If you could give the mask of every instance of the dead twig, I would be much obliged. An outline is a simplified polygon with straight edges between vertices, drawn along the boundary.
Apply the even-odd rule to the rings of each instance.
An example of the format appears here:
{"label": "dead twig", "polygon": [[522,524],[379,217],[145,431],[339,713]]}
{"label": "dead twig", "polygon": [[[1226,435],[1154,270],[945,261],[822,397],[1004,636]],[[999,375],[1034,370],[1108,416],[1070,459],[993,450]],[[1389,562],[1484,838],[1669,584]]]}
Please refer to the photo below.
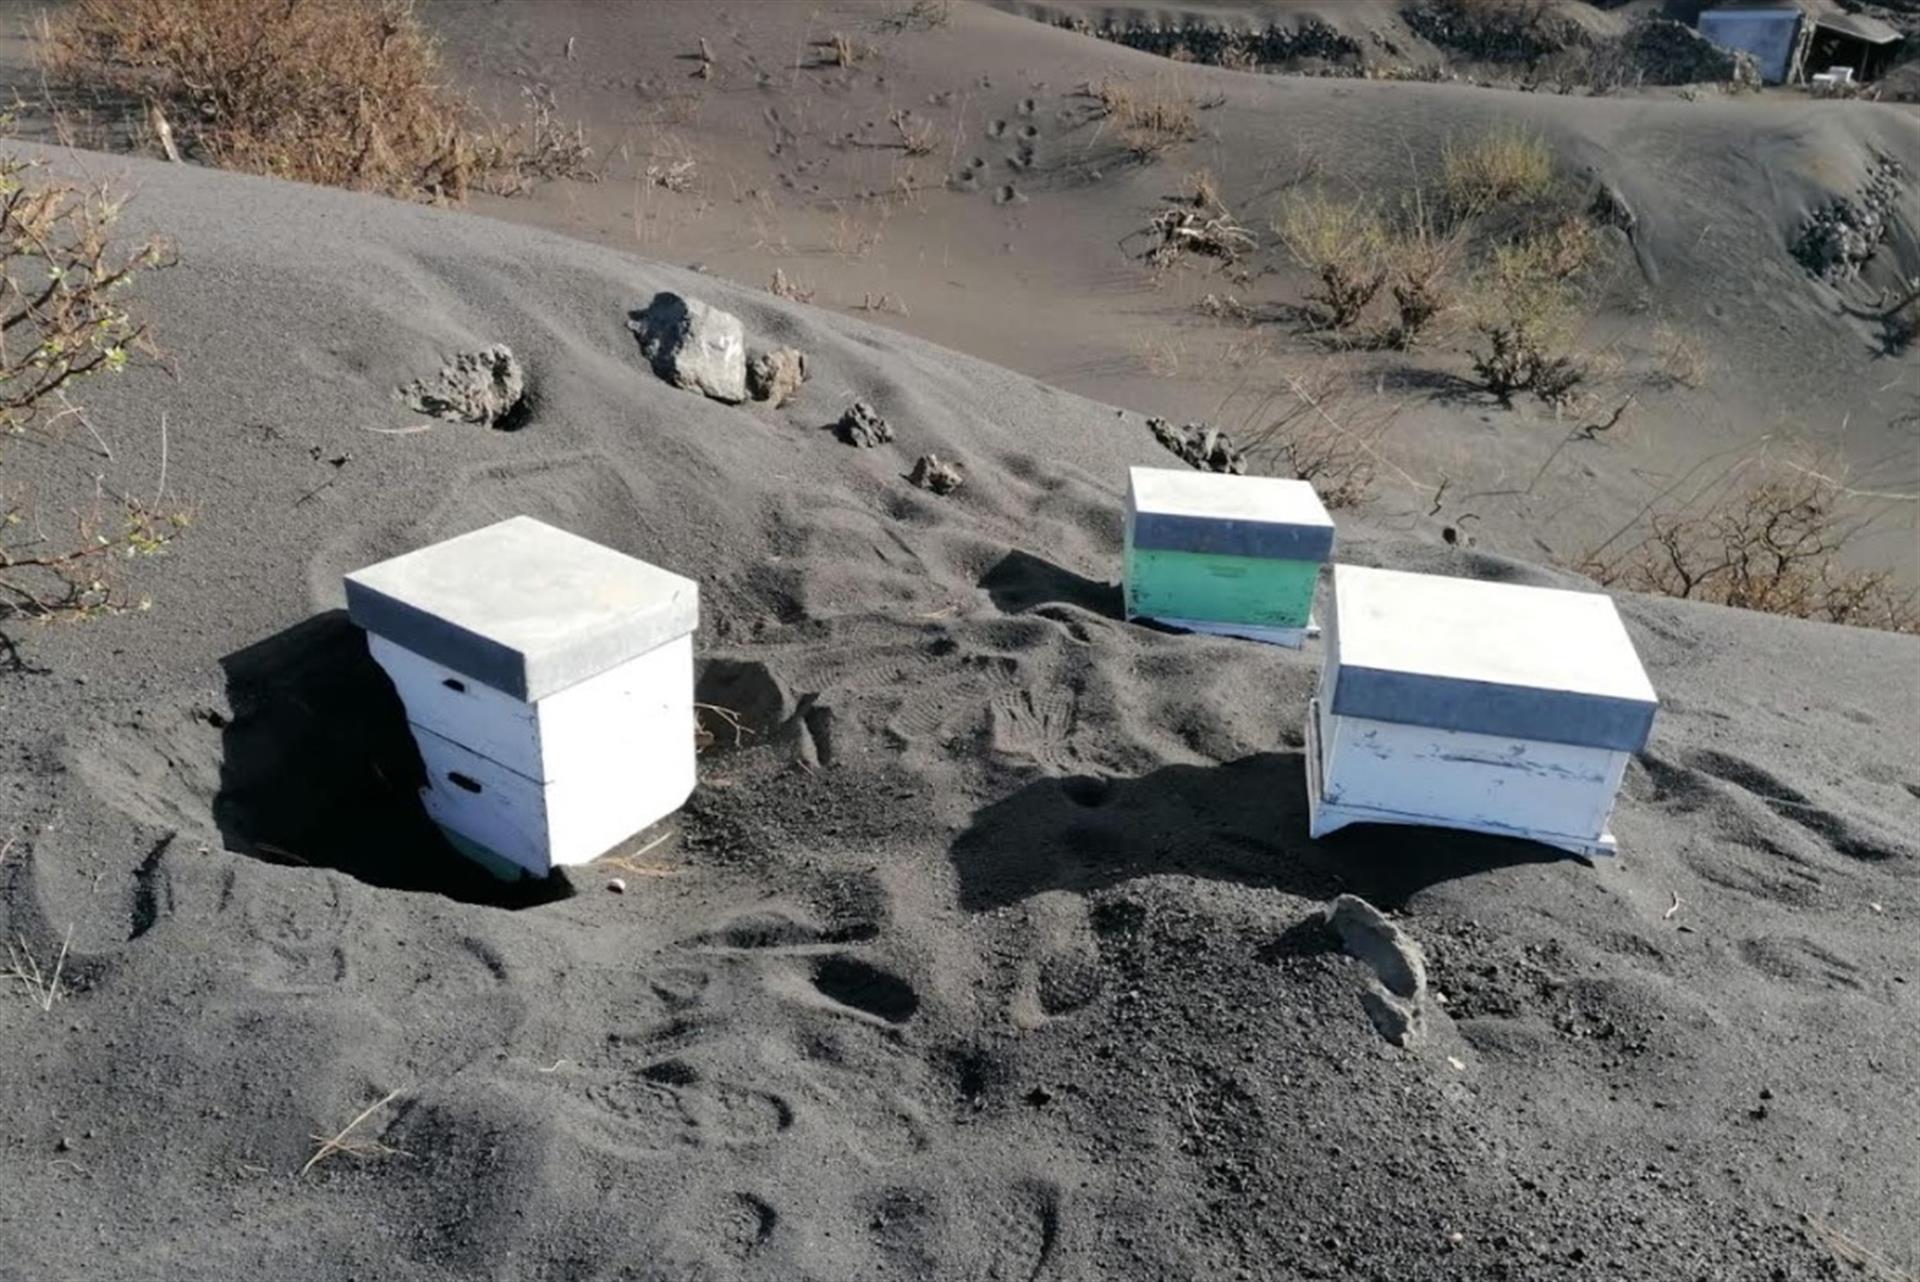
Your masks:
{"label": "dead twig", "polygon": [[[733,747],[740,747],[745,737],[754,733],[744,722],[738,713],[722,706],[704,703],[695,703],[696,712],[705,712],[717,718],[733,732]],[[696,746],[699,751],[711,746],[717,737],[702,720],[696,723]]]}
{"label": "dead twig", "polygon": [[1189,253],[1220,260],[1224,264],[1231,264],[1257,244],[1255,236],[1224,210],[1210,215],[1189,207],[1173,207],[1157,212],[1138,236],[1157,236],[1158,240],[1137,256],[1156,267],[1169,267]]}
{"label": "dead twig", "polygon": [[636,862],[643,856],[662,845],[675,835],[674,829],[662,833],[644,846],[627,854],[609,857],[596,861],[596,866],[620,869],[638,876],[651,877],[666,877],[678,875],[679,870],[663,864]]}
{"label": "dead twig", "polygon": [[303,1177],[320,1162],[338,1152],[357,1157],[388,1155],[408,1156],[403,1151],[373,1140],[354,1140],[350,1138],[353,1131],[375,1113],[400,1095],[401,1091],[397,1088],[367,1107],[332,1138],[316,1135],[312,1137],[320,1146],[300,1170],[298,1174]]}
{"label": "dead twig", "polygon": [[1679,912],[1684,902],[1677,892],[1669,890],[1673,902],[1663,914],[1663,920],[1669,920]]}
{"label": "dead twig", "polygon": [[1615,428],[1635,402],[1635,396],[1629,395],[1611,414],[1604,422],[1589,424],[1578,429],[1571,435],[1575,438],[1591,441],[1597,440],[1599,435]]}
{"label": "dead twig", "polygon": [[1850,1265],[1862,1275],[1880,1282],[1920,1282],[1920,1278],[1826,1222],[1804,1212],[1800,1216],[1803,1228],[1809,1238],[1825,1246],[1840,1260]]}

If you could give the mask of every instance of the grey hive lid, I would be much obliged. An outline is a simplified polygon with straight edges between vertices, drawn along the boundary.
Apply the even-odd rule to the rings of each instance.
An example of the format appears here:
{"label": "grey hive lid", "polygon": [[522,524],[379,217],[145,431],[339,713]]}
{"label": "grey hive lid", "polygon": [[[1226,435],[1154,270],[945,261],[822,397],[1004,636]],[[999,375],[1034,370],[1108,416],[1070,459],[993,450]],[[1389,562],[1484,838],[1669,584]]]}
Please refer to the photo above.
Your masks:
{"label": "grey hive lid", "polygon": [[1309,482],[1278,478],[1235,476],[1187,470],[1130,467],[1128,513],[1136,548],[1320,562],[1331,556],[1335,526]]}
{"label": "grey hive lid", "polygon": [[345,576],[349,615],[363,628],[457,672],[529,703],[539,700],[697,629],[698,585],[691,580],[522,515],[385,561]]}
{"label": "grey hive lid", "polygon": [[1658,700],[1612,600],[1607,595],[1341,565],[1335,568],[1328,660],[1339,663],[1331,711],[1341,715],[1517,738],[1635,751],[1645,746]]}

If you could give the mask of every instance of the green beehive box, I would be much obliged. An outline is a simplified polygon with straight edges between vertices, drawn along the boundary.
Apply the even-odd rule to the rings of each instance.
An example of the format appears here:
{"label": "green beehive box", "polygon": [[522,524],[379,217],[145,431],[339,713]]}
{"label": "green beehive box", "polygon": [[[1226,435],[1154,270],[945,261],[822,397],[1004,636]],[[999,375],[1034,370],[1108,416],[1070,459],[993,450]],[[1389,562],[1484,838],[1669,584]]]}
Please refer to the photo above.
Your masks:
{"label": "green beehive box", "polygon": [[1186,630],[1220,634],[1297,647],[1310,634],[1314,594],[1320,569],[1332,553],[1334,525],[1310,484],[1303,481],[1136,467],[1130,469],[1125,542],[1125,594],[1128,619],[1143,618]]}

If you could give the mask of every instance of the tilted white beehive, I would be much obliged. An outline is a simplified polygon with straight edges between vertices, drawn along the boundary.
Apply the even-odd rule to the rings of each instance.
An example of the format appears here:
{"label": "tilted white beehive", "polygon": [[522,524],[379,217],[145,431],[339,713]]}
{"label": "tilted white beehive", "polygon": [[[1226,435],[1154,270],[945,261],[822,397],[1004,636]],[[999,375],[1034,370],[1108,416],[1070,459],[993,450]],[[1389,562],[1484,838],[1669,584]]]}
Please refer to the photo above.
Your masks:
{"label": "tilted white beehive", "polygon": [[503,874],[546,875],[552,867],[590,861],[675,811],[695,784],[692,635],[698,623],[697,583],[528,517],[518,517],[388,560],[345,577],[350,616],[369,633],[369,649],[397,687],[426,769],[425,808],[460,849]]}
{"label": "tilted white beehive", "polygon": [[1611,599],[1603,595],[1341,565],[1335,568],[1322,678],[1307,723],[1307,775],[1313,837],[1359,822],[1445,826],[1525,838],[1583,854],[1610,853],[1617,847],[1607,825],[1629,756],[1646,744],[1658,700]]}

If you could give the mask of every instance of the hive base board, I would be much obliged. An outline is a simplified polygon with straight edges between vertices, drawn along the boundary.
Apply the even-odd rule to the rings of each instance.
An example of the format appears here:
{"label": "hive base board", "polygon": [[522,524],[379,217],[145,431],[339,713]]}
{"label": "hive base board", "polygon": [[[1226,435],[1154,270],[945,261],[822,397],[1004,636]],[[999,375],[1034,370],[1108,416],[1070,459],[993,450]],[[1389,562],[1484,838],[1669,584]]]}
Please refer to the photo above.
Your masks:
{"label": "hive base board", "polygon": [[[503,854],[449,827],[436,824],[452,848],[463,857],[477,864],[494,877],[504,882],[512,882],[537,877],[533,871]],[[648,851],[661,844],[671,833],[672,815],[668,815],[625,840],[613,845],[588,864],[617,855],[629,855],[636,851]]]}
{"label": "hive base board", "polygon": [[1149,615],[1129,615],[1129,621],[1146,620],[1177,630],[1242,639],[1297,649],[1301,648],[1307,640],[1318,639],[1322,630],[1316,619],[1310,618],[1305,628],[1284,628],[1216,621],[1158,617]]}
{"label": "hive base board", "polygon": [[1323,760],[1320,727],[1320,704],[1317,698],[1310,702],[1305,725],[1306,753],[1306,778],[1309,808],[1310,836],[1317,839],[1357,822],[1447,828],[1530,841],[1584,856],[1617,854],[1617,842],[1610,831],[1603,831],[1598,838],[1587,838],[1503,825],[1487,821],[1469,822],[1331,802],[1324,798]]}

